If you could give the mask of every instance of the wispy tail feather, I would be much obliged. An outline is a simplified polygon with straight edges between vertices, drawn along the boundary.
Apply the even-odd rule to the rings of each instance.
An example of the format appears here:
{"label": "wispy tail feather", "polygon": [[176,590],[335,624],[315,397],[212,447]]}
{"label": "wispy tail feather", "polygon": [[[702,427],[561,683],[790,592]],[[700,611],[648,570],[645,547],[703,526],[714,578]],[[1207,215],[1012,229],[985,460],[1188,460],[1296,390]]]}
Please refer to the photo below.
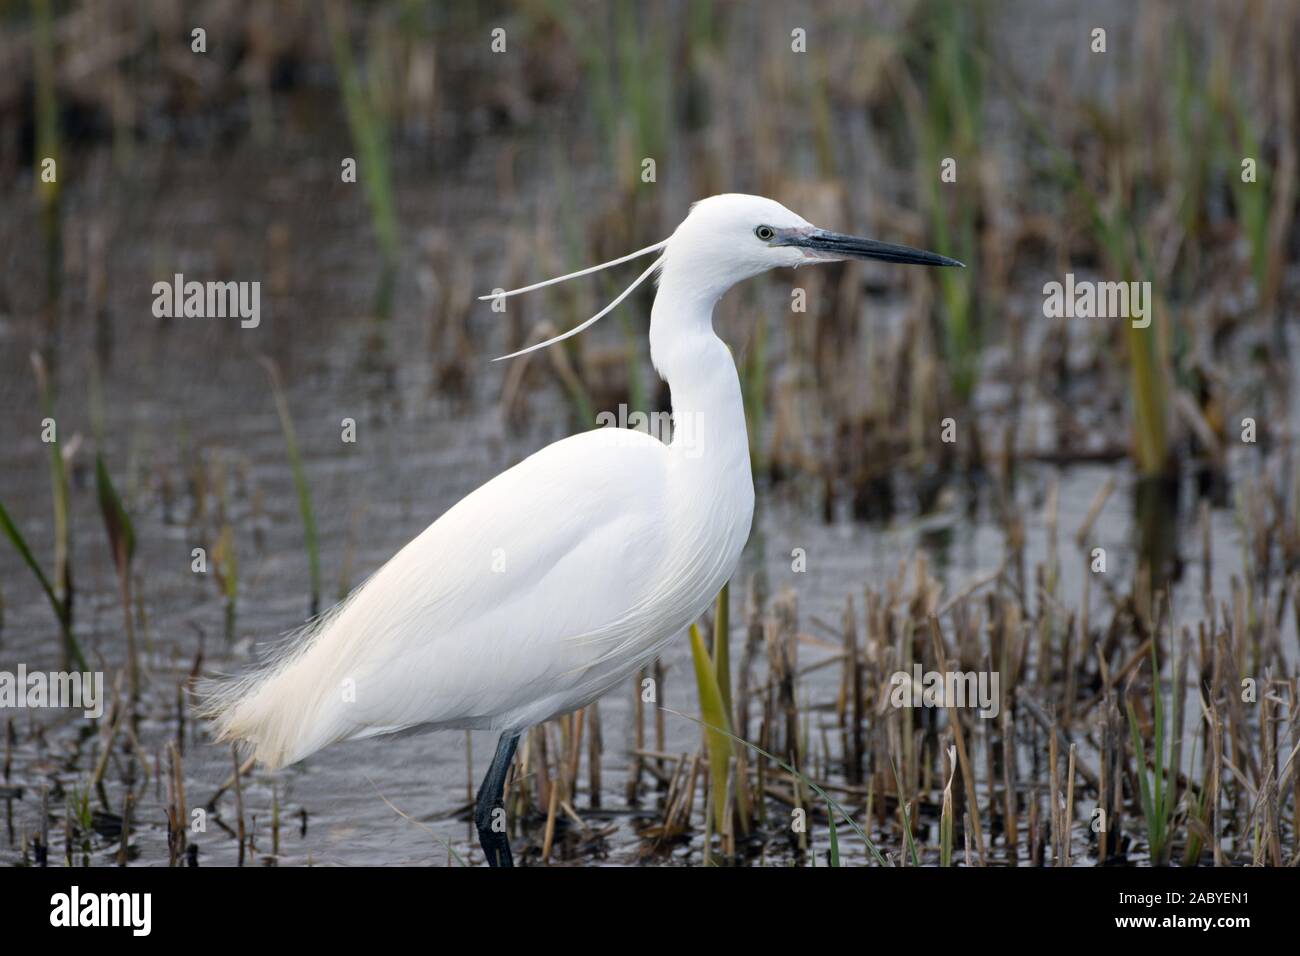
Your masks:
{"label": "wispy tail feather", "polygon": [[216,742],[244,742],[251,745],[253,756],[272,769],[296,762],[341,737],[335,720],[321,719],[325,696],[338,688],[332,674],[335,663],[323,647],[333,630],[346,622],[339,620],[361,588],[346,600],[282,638],[254,667],[239,675],[222,675],[200,681],[195,689],[199,700],[197,714],[213,722]]}

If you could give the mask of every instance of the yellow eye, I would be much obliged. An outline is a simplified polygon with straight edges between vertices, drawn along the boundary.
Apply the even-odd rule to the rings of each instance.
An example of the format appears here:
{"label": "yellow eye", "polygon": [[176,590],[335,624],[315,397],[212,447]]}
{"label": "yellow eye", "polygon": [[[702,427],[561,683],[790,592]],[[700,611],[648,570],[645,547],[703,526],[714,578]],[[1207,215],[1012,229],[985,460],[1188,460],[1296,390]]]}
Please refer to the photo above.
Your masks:
{"label": "yellow eye", "polygon": [[765,242],[773,239],[775,235],[774,229],[767,225],[759,225],[754,231],[756,237]]}

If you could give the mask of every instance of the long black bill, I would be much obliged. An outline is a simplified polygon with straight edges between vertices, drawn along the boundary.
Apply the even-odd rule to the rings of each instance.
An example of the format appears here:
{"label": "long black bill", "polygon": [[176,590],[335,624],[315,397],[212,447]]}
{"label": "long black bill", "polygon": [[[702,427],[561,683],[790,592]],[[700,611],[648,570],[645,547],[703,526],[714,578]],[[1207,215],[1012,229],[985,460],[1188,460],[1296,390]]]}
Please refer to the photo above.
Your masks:
{"label": "long black bill", "polygon": [[818,229],[793,231],[777,238],[778,244],[794,246],[806,249],[815,255],[836,259],[870,259],[903,264],[965,267],[960,261],[934,253],[905,246]]}

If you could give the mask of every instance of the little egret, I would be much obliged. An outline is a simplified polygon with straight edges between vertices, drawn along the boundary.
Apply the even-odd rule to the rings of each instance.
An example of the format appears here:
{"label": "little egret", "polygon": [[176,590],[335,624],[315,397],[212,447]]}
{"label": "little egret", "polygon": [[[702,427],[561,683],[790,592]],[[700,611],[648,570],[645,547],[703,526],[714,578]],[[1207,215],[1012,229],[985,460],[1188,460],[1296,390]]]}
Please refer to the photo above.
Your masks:
{"label": "little egret", "polygon": [[668,444],[640,431],[598,428],[553,443],[500,474],[450,508],[337,606],[313,622],[251,674],[208,686],[205,706],[221,740],[248,741],[256,757],[271,768],[293,763],[332,743],[414,730],[456,728],[498,731],[499,743],[476,799],[475,824],[489,865],[513,865],[504,826],[503,787],[519,736],[530,726],[589,704],[654,658],[666,642],[697,619],[732,575],[750,531],[754,497],[741,388],[730,351],[712,330],[713,307],[733,284],[774,268],[851,258],[939,266],[962,264],[934,253],[819,229],[774,200],[730,193],[699,201],[668,239],[610,262],[484,299],[516,295],[658,252],[658,257],[623,293],[593,317],[556,337],[502,358],[523,354],[572,336],[604,316],[657,270],[659,278],[648,334],[653,365],[670,387],[675,436]]}

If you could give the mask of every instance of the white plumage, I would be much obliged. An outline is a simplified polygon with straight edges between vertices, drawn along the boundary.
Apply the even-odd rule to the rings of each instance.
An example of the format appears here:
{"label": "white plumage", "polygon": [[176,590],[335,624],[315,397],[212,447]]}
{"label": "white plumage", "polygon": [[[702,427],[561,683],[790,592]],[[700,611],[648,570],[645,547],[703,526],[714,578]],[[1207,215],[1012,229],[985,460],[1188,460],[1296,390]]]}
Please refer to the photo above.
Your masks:
{"label": "white plumage", "polygon": [[556,442],[504,472],[464,498],[394,556],[352,595],[254,674],[208,688],[206,707],[222,740],[246,740],[271,767],[296,762],[330,743],[417,728],[497,729],[508,739],[532,724],[585,705],[637,670],[705,609],[734,571],[751,526],[753,491],[740,387],[731,354],[711,328],[715,302],[737,281],[778,266],[853,256],[954,265],[929,254],[820,231],[776,202],[755,196],[725,195],[698,202],[670,239],[640,252],[662,252],[650,330],[651,360],[671,388],[675,435],[670,445],[632,430],[597,429]]}
{"label": "white plumage", "polygon": [[[292,763],[333,742],[426,726],[519,730],[592,701],[656,655],[662,645],[702,613],[733,571],[751,527],[753,492],[739,383],[729,352],[711,329],[712,306],[735,278],[709,265],[701,246],[716,229],[687,229],[709,207],[703,202],[668,244],[652,319],[652,358],[671,386],[675,421],[693,416],[671,445],[638,431],[598,429],[555,442],[499,475],[463,499],[394,556],[352,595],[258,673],[212,689],[207,702],[221,739],[247,739],[270,767]],[[768,218],[798,225],[799,218],[771,202]],[[738,238],[753,241],[751,216],[747,216]]]}

